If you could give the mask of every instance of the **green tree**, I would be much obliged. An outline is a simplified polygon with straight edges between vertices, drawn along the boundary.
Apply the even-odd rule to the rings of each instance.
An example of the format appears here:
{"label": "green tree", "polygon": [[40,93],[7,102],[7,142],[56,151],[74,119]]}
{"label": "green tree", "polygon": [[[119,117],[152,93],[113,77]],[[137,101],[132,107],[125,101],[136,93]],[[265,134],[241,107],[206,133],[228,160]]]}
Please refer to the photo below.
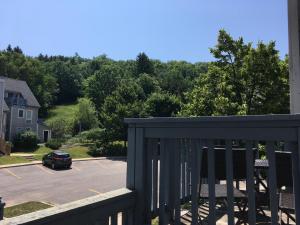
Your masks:
{"label": "green tree", "polygon": [[245,44],[242,38],[235,40],[222,29],[219,34],[218,43],[211,51],[217,61],[210,63],[208,68],[208,72],[199,77],[194,88],[186,94],[187,103],[183,108],[181,114],[186,115],[220,115],[253,114],[284,113],[288,112],[288,80],[287,63],[280,60],[278,52],[275,48],[275,42],[265,44],[260,41],[255,49],[249,44]]}
{"label": "green tree", "polygon": [[148,74],[153,74],[154,70],[153,65],[151,61],[146,54],[142,52],[143,53],[138,54],[137,58],[136,59],[136,75],[139,76],[137,75],[145,73]]}
{"label": "green tree", "polygon": [[90,100],[85,98],[81,98],[78,102],[78,109],[76,113],[75,114],[75,122],[77,129],[79,132],[92,129],[98,127],[99,124],[97,116],[96,110],[93,104]]}
{"label": "green tree", "polygon": [[152,94],[154,92],[159,92],[161,89],[159,85],[159,83],[156,78],[150,75],[143,73],[145,74],[140,74],[140,75],[137,81],[138,81],[139,86],[140,85],[144,92],[146,96],[148,96]]}
{"label": "green tree", "polygon": [[120,78],[122,73],[121,69],[117,66],[113,65],[103,65],[95,74],[88,78],[85,82],[85,92],[87,97],[90,98],[98,110],[99,112],[100,110],[106,97],[110,95],[116,88],[119,82],[120,82]]}
{"label": "green tree", "polygon": [[176,96],[166,93],[153,93],[146,101],[143,108],[143,116],[162,117],[170,117],[176,115],[180,110],[180,105],[181,105],[180,101]]}
{"label": "green tree", "polygon": [[145,96],[142,88],[135,81],[131,80],[123,80],[114,92],[106,98],[100,114],[101,119],[100,121],[102,125],[106,130],[107,134],[111,141],[120,140],[127,141],[127,131],[126,127],[124,123],[124,118],[129,117],[139,117],[142,110],[143,101],[145,100]]}

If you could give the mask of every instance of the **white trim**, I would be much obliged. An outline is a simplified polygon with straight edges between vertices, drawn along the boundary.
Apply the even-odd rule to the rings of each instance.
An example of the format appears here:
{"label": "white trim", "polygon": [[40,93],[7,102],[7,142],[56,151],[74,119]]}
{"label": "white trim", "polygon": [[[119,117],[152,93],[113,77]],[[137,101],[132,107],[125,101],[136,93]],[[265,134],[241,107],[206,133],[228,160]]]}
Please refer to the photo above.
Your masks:
{"label": "white trim", "polygon": [[[17,118],[21,119],[24,118],[25,114],[25,109],[21,108],[18,108],[18,111]],[[21,117],[19,116],[19,112],[22,111],[23,111],[23,116]]]}
{"label": "white trim", "polygon": [[[26,118],[25,117],[26,121],[26,124],[32,124],[33,112],[33,110],[26,110]],[[30,115],[30,119],[27,118],[28,116],[28,112],[32,113]]]}

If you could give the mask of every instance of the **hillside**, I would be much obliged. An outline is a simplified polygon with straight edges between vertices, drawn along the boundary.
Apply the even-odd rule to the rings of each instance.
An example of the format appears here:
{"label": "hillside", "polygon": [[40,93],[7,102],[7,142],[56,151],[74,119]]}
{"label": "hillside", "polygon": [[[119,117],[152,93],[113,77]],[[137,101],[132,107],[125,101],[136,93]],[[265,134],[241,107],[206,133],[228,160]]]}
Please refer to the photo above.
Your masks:
{"label": "hillside", "polygon": [[68,121],[73,120],[76,110],[78,106],[78,103],[73,103],[75,104],[59,105],[58,105],[49,110],[48,116],[45,121],[47,125],[48,124],[52,122],[51,121],[58,119],[63,119],[61,120]]}

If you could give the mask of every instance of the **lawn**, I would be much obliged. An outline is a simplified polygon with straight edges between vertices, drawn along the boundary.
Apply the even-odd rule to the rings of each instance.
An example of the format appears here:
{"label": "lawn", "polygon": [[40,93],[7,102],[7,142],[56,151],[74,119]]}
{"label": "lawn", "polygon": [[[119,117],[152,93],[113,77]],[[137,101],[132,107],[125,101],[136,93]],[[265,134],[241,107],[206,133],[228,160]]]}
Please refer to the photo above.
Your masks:
{"label": "lawn", "polygon": [[78,104],[76,103],[77,104],[60,105],[56,106],[49,111],[48,117],[45,121],[46,124],[51,123],[52,120],[58,119],[71,120],[74,118],[76,110],[77,110]]}
{"label": "lawn", "polygon": [[22,157],[16,156],[4,156],[0,157],[0,165],[15,164],[21,163],[25,163],[30,162],[30,161]]}
{"label": "lawn", "polygon": [[4,217],[9,218],[25,214],[52,207],[53,206],[44,203],[38,202],[28,202],[5,208],[4,211]]}
{"label": "lawn", "polygon": [[[80,158],[87,158],[92,157],[92,156],[88,154],[89,149],[88,146],[82,145],[77,145],[73,146],[67,147],[61,149],[69,153],[73,159]],[[27,151],[23,150],[19,150],[15,153],[22,154],[32,154],[35,161],[36,160],[42,160],[42,158],[45,154],[49,153],[54,150],[44,146],[40,146],[35,150]],[[5,157],[0,157],[0,165],[12,164],[17,163],[21,163],[30,162],[30,161],[22,157],[18,156],[3,156]]]}

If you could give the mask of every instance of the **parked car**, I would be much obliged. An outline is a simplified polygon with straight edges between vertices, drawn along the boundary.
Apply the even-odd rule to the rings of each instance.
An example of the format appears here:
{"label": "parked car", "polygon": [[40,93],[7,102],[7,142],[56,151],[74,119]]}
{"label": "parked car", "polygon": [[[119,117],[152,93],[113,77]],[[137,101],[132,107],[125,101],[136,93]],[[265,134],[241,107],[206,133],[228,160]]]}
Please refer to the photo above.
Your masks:
{"label": "parked car", "polygon": [[69,154],[63,151],[54,151],[52,152],[47,154],[43,156],[42,162],[44,166],[49,166],[53,169],[60,168],[70,168],[72,164],[72,159]]}

